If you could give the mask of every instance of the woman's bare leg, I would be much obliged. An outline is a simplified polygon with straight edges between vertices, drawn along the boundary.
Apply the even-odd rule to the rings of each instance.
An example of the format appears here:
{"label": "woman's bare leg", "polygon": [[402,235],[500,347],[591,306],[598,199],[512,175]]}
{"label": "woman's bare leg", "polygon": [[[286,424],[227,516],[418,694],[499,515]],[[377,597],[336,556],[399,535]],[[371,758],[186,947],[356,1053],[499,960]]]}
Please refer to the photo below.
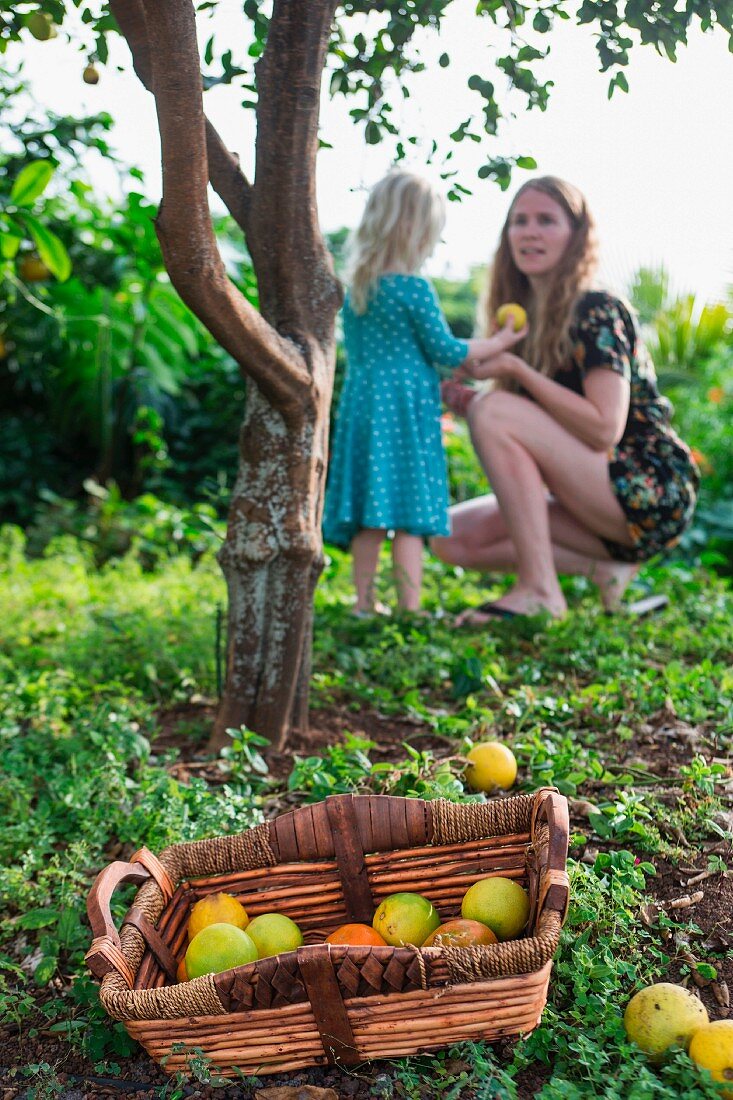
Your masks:
{"label": "woman's bare leg", "polygon": [[420,537],[397,531],[392,544],[392,556],[398,599],[398,606],[404,610],[415,611],[420,608],[423,565],[423,541]]}
{"label": "woman's bare leg", "polygon": [[[563,614],[564,602],[557,580],[556,572],[583,573],[598,582],[605,606],[615,606],[637,567],[612,561],[599,535],[630,545],[625,516],[612,490],[608,476],[606,454],[593,451],[572,436],[537,405],[516,395],[498,392],[472,402],[469,418],[476,451],[502,504],[489,496],[451,509],[452,533],[448,539],[433,539],[433,547],[439,558],[469,567],[517,571],[517,584],[498,604],[514,611],[550,610],[554,614]],[[560,501],[551,501],[543,485],[548,485]]]}
{"label": "woman's bare leg", "polygon": [[353,563],[353,578],[356,591],[356,602],[354,608],[355,613],[370,612],[375,610],[375,577],[381,545],[386,535],[385,529],[363,529],[353,539],[351,545]]}

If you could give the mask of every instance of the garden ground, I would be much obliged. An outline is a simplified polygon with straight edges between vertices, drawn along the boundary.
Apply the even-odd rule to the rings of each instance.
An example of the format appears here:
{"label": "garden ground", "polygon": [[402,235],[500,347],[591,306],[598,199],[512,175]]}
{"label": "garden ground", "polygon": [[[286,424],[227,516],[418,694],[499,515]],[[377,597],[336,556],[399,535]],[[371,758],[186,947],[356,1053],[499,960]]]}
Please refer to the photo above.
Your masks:
{"label": "garden ground", "polygon": [[[429,621],[398,617],[362,622],[348,616],[348,561],[334,553],[318,594],[311,736],[294,739],[290,753],[271,754],[255,735],[243,730],[218,760],[200,759],[216,701],[215,625],[224,587],[213,559],[171,558],[145,573],[134,552],[97,570],[81,541],[64,537],[51,544],[43,560],[27,561],[20,532],[6,528],[1,540],[3,635],[0,645],[0,732],[3,769],[0,898],[6,918],[0,927],[0,1063],[4,1098],[232,1096],[292,1100],[266,1090],[307,1084],[343,1097],[455,1097],[637,1100],[720,1095],[681,1051],[655,1069],[625,1040],[621,1017],[630,995],[649,980],[681,981],[697,989],[713,1018],[727,1017],[733,983],[731,842],[733,787],[729,762],[733,712],[733,596],[724,580],[680,565],[645,571],[638,587],[669,591],[672,605],[659,616],[643,620],[604,617],[587,581],[567,584],[571,612],[563,622],[529,621],[464,632],[451,630],[450,613],[480,598],[475,578],[430,562],[426,603],[438,615]],[[145,844],[155,851],[173,842],[239,830],[290,807],[346,790],[465,799],[461,760],[468,744],[488,735],[506,739],[519,759],[521,791],[555,784],[570,799],[572,902],[542,1024],[527,1040],[490,1047],[468,1043],[438,1054],[361,1067],[352,1074],[320,1069],[233,1085],[219,1081],[204,1059],[193,1060],[189,1079],[168,1078],[102,1011],[82,958],[90,939],[84,913],[86,891],[99,868]],[[128,890],[115,905],[118,919],[131,899]]]}

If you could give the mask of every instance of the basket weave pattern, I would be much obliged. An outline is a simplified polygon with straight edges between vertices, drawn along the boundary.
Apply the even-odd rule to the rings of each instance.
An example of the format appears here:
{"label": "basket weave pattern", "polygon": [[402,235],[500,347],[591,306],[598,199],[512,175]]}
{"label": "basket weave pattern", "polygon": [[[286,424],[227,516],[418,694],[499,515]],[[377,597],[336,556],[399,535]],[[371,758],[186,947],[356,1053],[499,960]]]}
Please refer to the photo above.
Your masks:
{"label": "basket weave pattern", "polygon": [[[89,912],[95,938],[86,959],[102,981],[100,996],[109,1016],[125,1021],[126,1027],[170,1073],[185,1067],[186,1052],[174,1050],[178,1043],[205,1050],[222,1073],[283,1071],[325,1061],[349,1063],[440,1047],[463,1038],[494,1039],[533,1030],[545,1004],[551,964],[567,906],[567,806],[556,792],[546,789],[535,794],[466,805],[382,796],[338,796],[288,813],[240,835],[172,846],[156,857],[143,848],[129,863],[115,863],[101,873],[89,897]],[[459,913],[462,896],[474,881],[489,874],[515,878],[529,889],[531,909],[526,938],[485,947],[452,949],[338,946],[321,943],[327,933],[348,920],[370,922],[377,904],[392,892],[415,891],[430,897],[444,920]],[[175,967],[185,950],[188,914],[197,899],[219,890],[235,894],[251,916],[277,909],[296,920],[306,936],[304,948],[175,985]],[[116,885],[127,880],[140,885],[118,936],[109,914],[109,900]]]}

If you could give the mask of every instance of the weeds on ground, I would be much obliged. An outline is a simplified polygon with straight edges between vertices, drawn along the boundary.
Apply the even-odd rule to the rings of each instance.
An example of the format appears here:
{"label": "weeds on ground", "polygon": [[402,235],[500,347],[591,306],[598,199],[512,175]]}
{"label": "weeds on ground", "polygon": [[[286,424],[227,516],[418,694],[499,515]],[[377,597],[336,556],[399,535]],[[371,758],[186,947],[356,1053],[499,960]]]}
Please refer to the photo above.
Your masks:
{"label": "weeds on ground", "polygon": [[[97,571],[75,541],[59,540],[42,560],[26,561],[18,533],[1,536],[3,632],[0,642],[0,811],[5,825],[0,840],[0,1013],[21,1039],[41,1022],[111,1072],[133,1049],[125,1030],[105,1018],[82,960],[90,939],[83,908],[90,882],[100,867],[144,844],[156,851],[172,842],[240,830],[263,819],[271,799],[315,801],[333,792],[367,790],[421,797],[475,798],[461,781],[466,739],[508,739],[519,759],[522,790],[550,784],[586,806],[585,838],[600,850],[594,866],[573,862],[573,903],[542,1026],[509,1053],[470,1043],[429,1058],[405,1060],[373,1081],[374,1096],[423,1096],[426,1080],[440,1096],[513,1097],[528,1072],[542,1072],[541,1100],[594,1096],[629,1099],[717,1096],[681,1053],[654,1070],[624,1040],[620,1011],[637,985],[666,973],[671,961],[665,941],[638,920],[651,867],[647,856],[678,857],[678,834],[698,845],[727,837],[721,793],[733,723],[733,597],[723,580],[682,567],[647,570],[638,584],[669,590],[673,602],[660,618],[643,621],[604,618],[586,581],[567,584],[570,615],[560,623],[497,624],[495,630],[454,631],[448,613],[486,597],[467,574],[429,562],[426,601],[437,617],[355,620],[345,613],[351,595],[346,559],[334,552],[317,596],[313,706],[340,707],[346,736],[321,754],[294,759],[290,779],[280,782],[268,772],[262,739],[248,730],[233,731],[216,784],[171,772],[172,754],[156,746],[159,710],[214,697],[216,611],[224,585],[212,557],[172,559],[146,573],[133,553]],[[429,749],[406,743],[400,757],[385,761],[358,729],[363,708],[409,719],[436,738]],[[662,714],[688,732],[697,746],[679,768],[668,761],[662,776],[628,751]],[[53,1068],[24,1067],[32,1096],[53,1096]],[[728,869],[724,852],[701,858],[717,873]],[[131,897],[127,888],[113,902],[120,920]]]}

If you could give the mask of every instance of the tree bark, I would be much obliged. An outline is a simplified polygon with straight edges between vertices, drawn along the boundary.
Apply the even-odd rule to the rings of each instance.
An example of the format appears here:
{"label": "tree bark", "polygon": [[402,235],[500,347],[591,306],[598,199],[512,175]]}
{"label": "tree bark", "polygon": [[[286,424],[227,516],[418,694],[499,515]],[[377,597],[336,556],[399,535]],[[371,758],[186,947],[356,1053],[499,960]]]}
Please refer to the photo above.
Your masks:
{"label": "tree bark", "polygon": [[229,632],[226,688],[209,747],[215,751],[228,741],[227,729],[248,725],[282,747],[292,726],[306,729],[311,661],[313,595],[323,564],[321,523],[328,443],[328,423],[335,360],[334,316],[342,298],[318,224],[315,184],[320,83],[336,0],[304,4],[297,0],[276,0],[265,53],[258,65],[258,131],[255,181],[250,199],[247,240],[257,276],[262,314],[278,332],[290,338],[302,353],[313,381],[312,402],[302,423],[285,433],[277,413],[251,391],[240,440],[240,468],[233,496],[226,542],[219,556],[229,590]]}

